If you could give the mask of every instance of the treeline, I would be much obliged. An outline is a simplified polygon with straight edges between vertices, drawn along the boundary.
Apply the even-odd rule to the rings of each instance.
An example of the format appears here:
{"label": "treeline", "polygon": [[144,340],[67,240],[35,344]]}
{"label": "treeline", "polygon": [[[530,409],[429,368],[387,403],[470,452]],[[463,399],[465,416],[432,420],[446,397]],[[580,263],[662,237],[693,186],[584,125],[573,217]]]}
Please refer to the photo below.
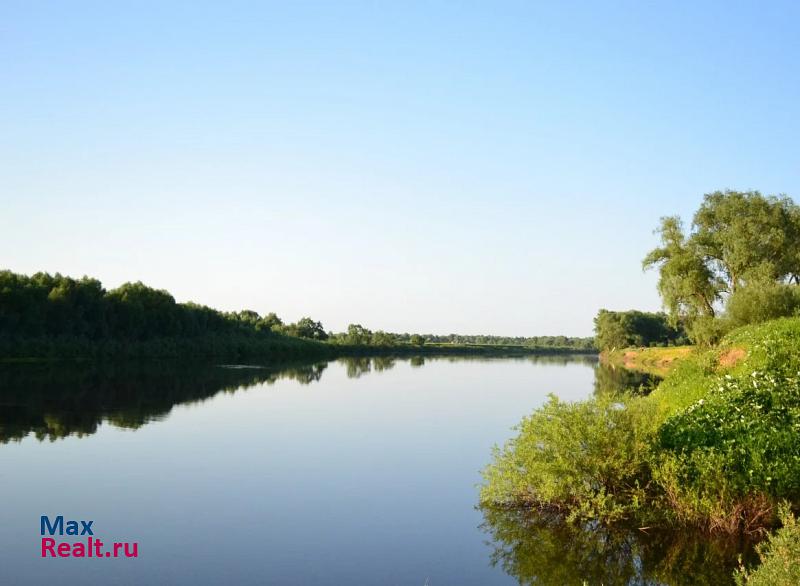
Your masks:
{"label": "treeline", "polygon": [[226,313],[194,303],[178,303],[167,291],[151,288],[139,282],[125,284],[113,290],[105,290],[97,279],[86,277],[76,279],[58,274],[39,273],[29,276],[0,271],[0,357],[11,358],[46,357],[197,357],[212,356],[232,359],[253,356],[268,356],[278,358],[322,356],[330,354],[330,349],[323,344],[283,335],[273,330],[272,316],[260,317],[256,312],[248,311]]}
{"label": "treeline", "polygon": [[[594,339],[590,337],[548,336],[517,337],[482,335],[469,335],[455,334],[443,335],[427,334],[423,337],[428,341],[433,343],[454,344],[495,345],[522,346],[540,348],[569,348],[579,350],[594,350]],[[401,334],[401,339],[409,334]]]}
{"label": "treeline", "polygon": [[99,280],[87,277],[77,279],[58,274],[38,273],[28,276],[0,270],[0,358],[195,358],[212,357],[229,360],[252,358],[288,359],[299,358],[317,358],[352,355],[424,352],[423,353],[501,355],[539,351],[548,353],[593,350],[592,339],[557,336],[526,338],[518,337],[400,334],[372,330],[352,323],[344,333],[327,332],[320,321],[305,317],[294,323],[285,323],[273,312],[263,316],[254,311],[223,312],[195,303],[177,303],[169,292],[147,286],[140,282],[126,283],[116,289],[106,290]]}
{"label": "treeline", "polygon": [[383,346],[401,345],[422,346],[429,344],[467,346],[471,345],[490,346],[523,347],[539,349],[562,349],[580,351],[591,351],[595,349],[593,338],[557,336],[513,337],[482,335],[473,335],[451,334],[446,335],[426,334],[394,333],[386,332],[381,330],[373,331],[359,324],[350,324],[346,332],[336,333],[329,333],[328,338],[330,342],[337,344]]}

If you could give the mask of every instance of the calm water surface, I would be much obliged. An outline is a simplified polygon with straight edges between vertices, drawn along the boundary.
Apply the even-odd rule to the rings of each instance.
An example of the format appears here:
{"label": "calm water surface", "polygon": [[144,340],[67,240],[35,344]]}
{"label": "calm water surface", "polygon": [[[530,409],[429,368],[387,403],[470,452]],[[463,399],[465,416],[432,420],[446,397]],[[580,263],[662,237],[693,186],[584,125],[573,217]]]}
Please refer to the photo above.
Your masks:
{"label": "calm water surface", "polygon": [[[598,368],[593,358],[358,360],[264,368],[171,365],[80,367],[11,366],[0,369],[0,480],[3,498],[0,538],[0,584],[80,583],[85,584],[355,584],[418,585],[567,584],[596,579],[607,584],[683,583],[687,576],[707,576],[711,585],[727,575],[736,551],[670,537],[569,530],[543,519],[476,510],[479,471],[490,461],[492,446],[512,436],[512,426],[553,393],[566,400],[578,400],[616,386],[640,391],[648,382]],[[94,534],[106,541],[138,541],[139,559],[41,559],[39,517],[46,514],[94,521]],[[663,567],[668,554],[680,567]]]}

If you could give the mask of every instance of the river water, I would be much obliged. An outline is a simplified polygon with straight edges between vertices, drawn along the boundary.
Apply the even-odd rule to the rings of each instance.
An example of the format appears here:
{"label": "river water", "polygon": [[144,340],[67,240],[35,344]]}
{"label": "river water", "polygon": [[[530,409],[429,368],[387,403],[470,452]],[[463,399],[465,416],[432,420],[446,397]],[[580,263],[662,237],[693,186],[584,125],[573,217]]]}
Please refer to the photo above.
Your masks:
{"label": "river water", "polygon": [[[525,584],[635,584],[724,583],[735,560],[736,546],[715,546],[701,539],[627,532],[609,534],[595,528],[571,529],[537,516],[484,511],[476,508],[480,470],[491,460],[492,446],[511,438],[514,426],[552,393],[565,400],[579,400],[617,386],[637,391],[644,380],[599,366],[593,357],[533,357],[512,359],[348,359],[327,363],[257,367],[250,365],[17,365],[0,368],[0,483],[3,499],[0,539],[0,584],[80,583],[85,584],[468,585]],[[41,516],[90,521],[95,540],[138,543],[138,557],[42,558]],[[89,536],[55,536],[57,543],[85,542]]]}

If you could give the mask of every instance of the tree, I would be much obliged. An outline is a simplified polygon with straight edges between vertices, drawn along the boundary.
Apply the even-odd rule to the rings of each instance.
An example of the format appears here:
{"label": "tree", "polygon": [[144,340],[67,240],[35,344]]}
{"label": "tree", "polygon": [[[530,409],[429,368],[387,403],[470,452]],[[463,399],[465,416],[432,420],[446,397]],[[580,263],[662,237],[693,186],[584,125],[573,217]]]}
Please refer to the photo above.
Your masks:
{"label": "tree", "polygon": [[423,346],[425,343],[425,338],[418,334],[413,334],[410,338],[410,342],[412,345],[419,346]]}
{"label": "tree", "polygon": [[[643,261],[643,268],[659,267],[658,289],[673,324],[683,322],[695,342],[714,343],[732,326],[791,314],[796,311],[796,292],[793,288],[800,284],[800,208],[788,197],[765,196],[757,191],[740,192],[727,190],[706,194],[700,207],[693,217],[692,231],[685,236],[680,218],[675,216],[663,218],[657,232],[661,238],[661,245],[649,253]],[[724,321],[717,319],[723,300],[726,308]]]}
{"label": "tree", "polygon": [[372,345],[379,346],[394,346],[395,342],[395,338],[394,335],[381,330],[379,330],[373,333],[371,341]]}
{"label": "tree", "polygon": [[255,326],[261,319],[260,315],[256,311],[250,310],[242,310],[237,313],[233,314],[233,317],[246,324]]}
{"label": "tree", "polygon": [[349,324],[346,337],[347,343],[355,345],[369,345],[372,339],[372,332],[359,324]]}
{"label": "tree", "polygon": [[274,312],[270,312],[261,319],[256,326],[258,330],[278,331],[281,326],[283,326],[283,322]]}
{"label": "tree", "polygon": [[718,191],[705,195],[703,203],[694,216],[692,240],[708,266],[724,285],[726,293],[733,293],[741,286],[754,279],[768,279],[778,281],[793,279],[796,283],[800,274],[798,267],[800,244],[800,212],[792,200],[786,197],[763,196],[759,191]]}
{"label": "tree", "polygon": [[290,326],[295,335],[299,337],[318,340],[326,340],[328,337],[320,321],[315,321],[309,317],[302,317],[297,323]]}
{"label": "tree", "polygon": [[645,270],[657,266],[659,270],[658,290],[674,325],[683,319],[693,319],[699,316],[715,316],[714,304],[720,297],[724,285],[707,264],[695,239],[684,237],[681,219],[676,216],[662,218],[660,227],[655,231],[660,235],[661,245],[649,253],[642,262]]}

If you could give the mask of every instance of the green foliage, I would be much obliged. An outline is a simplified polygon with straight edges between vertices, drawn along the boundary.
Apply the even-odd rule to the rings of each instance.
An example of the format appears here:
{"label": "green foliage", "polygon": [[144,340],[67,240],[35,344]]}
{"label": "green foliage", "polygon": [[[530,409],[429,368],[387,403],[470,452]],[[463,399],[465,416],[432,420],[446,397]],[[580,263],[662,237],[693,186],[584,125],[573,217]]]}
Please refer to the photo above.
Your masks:
{"label": "green foliage", "polygon": [[[178,304],[168,292],[151,288],[139,282],[126,284],[107,292],[97,280],[86,277],[79,280],[57,274],[38,273],[30,277],[0,270],[0,358],[46,357],[50,358],[131,357],[225,357],[233,359],[248,356],[277,357],[326,355],[330,352],[323,346],[288,338],[272,331],[281,321],[272,313],[264,319],[251,309],[235,313],[224,313],[193,303]],[[321,324],[311,322],[309,337],[320,339]],[[298,332],[307,333],[309,329],[303,329],[302,324]]]}
{"label": "green foliage", "polygon": [[708,265],[694,238],[684,236],[682,221],[677,217],[666,217],[661,219],[661,225],[657,231],[661,239],[661,246],[648,253],[643,262],[644,269],[659,267],[658,289],[674,323],[694,319],[700,316],[714,317],[715,313],[714,304],[720,297],[724,285]]}
{"label": "green foliage", "polygon": [[585,337],[553,336],[535,336],[529,337],[451,334],[443,335],[429,333],[419,334],[400,333],[398,334],[387,334],[392,336],[396,344],[406,344],[411,343],[411,337],[417,335],[423,338],[429,344],[471,345],[490,346],[522,346],[530,348],[565,350],[574,350],[579,352],[595,350],[594,339]]}
{"label": "green foliage", "polygon": [[[702,204],[694,216],[691,233],[685,234],[679,217],[662,218],[658,232],[661,237],[661,245],[649,253],[642,262],[645,268],[659,267],[658,288],[673,323],[685,322],[692,340],[704,344],[715,343],[723,333],[738,326],[796,314],[800,305],[800,295],[795,288],[800,282],[800,208],[788,197],[764,196],[758,192],[717,191],[706,195]],[[711,321],[719,312],[720,302],[727,299],[724,322],[715,323]]]}
{"label": "green foliage", "polygon": [[521,585],[583,585],[628,586],[632,585],[719,586],[732,583],[731,575],[736,567],[737,554],[743,546],[739,540],[716,538],[698,532],[646,530],[622,525],[609,526],[595,523],[569,524],[557,516],[535,511],[483,507],[484,522],[481,527],[489,536],[493,551],[490,562],[501,567]]}
{"label": "green foliage", "polygon": [[320,321],[315,321],[309,317],[303,317],[295,323],[282,326],[278,326],[277,331],[292,336],[309,339],[322,341],[327,340],[329,336],[325,331]]}
{"label": "green foliage", "polygon": [[640,347],[658,345],[683,344],[687,341],[681,328],[670,325],[666,315],[662,313],[650,313],[633,310],[622,312],[618,312],[601,309],[594,320],[595,336],[595,342],[598,348],[602,350],[635,346]]}
{"label": "green foliage", "polygon": [[379,330],[372,334],[370,342],[372,345],[386,347],[393,347],[396,343],[396,338],[393,334]]}
{"label": "green foliage", "polygon": [[260,330],[275,331],[279,331],[280,327],[284,325],[282,320],[272,311],[258,321],[255,327]]}
{"label": "green foliage", "polygon": [[797,523],[796,519],[787,506],[782,506],[780,513],[782,527],[768,537],[766,541],[757,548],[761,563],[753,572],[742,568],[736,573],[736,581],[739,586],[795,586],[800,583],[800,527]]}
{"label": "green foliage", "polygon": [[[720,349],[709,350],[678,368],[650,397],[659,403],[662,423],[655,437],[654,476],[671,499],[673,507],[686,519],[707,522],[726,530],[735,530],[738,526],[768,523],[775,503],[781,498],[800,499],[800,334],[800,319],[782,319],[736,330],[724,339]],[[718,358],[735,349],[746,352],[747,358],[724,373],[719,372]]]}
{"label": "green foliage", "polygon": [[0,270],[0,359],[30,358],[193,357],[219,357],[234,360],[245,357],[284,358],[292,356],[310,357],[368,353],[375,354],[420,352],[445,354],[516,355],[540,353],[592,352],[593,339],[560,336],[522,337],[399,334],[370,330],[358,324],[351,324],[346,333],[328,334],[320,322],[308,317],[286,325],[274,312],[262,317],[254,310],[225,313],[193,303],[178,303],[167,291],[151,288],[140,282],[128,283],[107,292],[95,278],[74,279],[57,274],[38,273],[30,277]]}
{"label": "green foliage", "polygon": [[373,332],[359,324],[350,324],[344,337],[345,343],[356,345],[367,345],[372,343]]}
{"label": "green foliage", "polygon": [[725,319],[730,327],[733,328],[749,324],[756,324],[782,317],[796,315],[800,310],[800,289],[795,285],[789,285],[772,281],[762,282],[757,281],[740,288],[728,298],[726,305]]}
{"label": "green foliage", "polygon": [[422,335],[415,334],[410,337],[410,343],[415,346],[421,346],[425,344],[425,339]]}
{"label": "green foliage", "polygon": [[711,316],[703,315],[689,321],[687,329],[688,335],[693,342],[700,346],[707,347],[717,344],[731,328],[728,320],[717,318]]}
{"label": "green foliage", "polygon": [[601,396],[585,402],[565,403],[552,396],[549,401],[520,424],[518,436],[510,441],[501,449],[496,449],[494,461],[484,472],[486,482],[481,491],[481,503],[496,506],[511,506],[523,504],[566,510],[571,519],[597,519],[612,521],[631,516],[639,507],[649,481],[645,462],[646,444],[635,423],[642,415],[641,404],[631,400],[623,403],[610,396]]}
{"label": "green foliage", "polygon": [[683,361],[647,396],[631,396],[615,403],[608,390],[583,403],[566,404],[553,400],[523,421],[518,436],[495,454],[494,463],[487,468],[482,495],[484,502],[500,505],[552,507],[574,518],[614,519],[632,517],[641,522],[688,523],[721,532],[754,531],[770,525],[779,499],[800,500],[800,318],[786,318],[736,330],[724,338],[719,347],[697,352]]}
{"label": "green foliage", "polygon": [[706,194],[703,203],[694,216],[694,234],[692,239],[707,262],[707,266],[725,283],[727,292],[734,292],[742,285],[756,278],[766,278],[776,281],[797,277],[800,272],[798,252],[800,248],[800,212],[792,200],[786,197],[764,196],[757,191],[738,192],[729,190]]}
{"label": "green foliage", "polygon": [[341,344],[353,346],[373,346],[383,348],[393,348],[396,344],[401,343],[397,334],[393,334],[380,330],[373,332],[359,324],[350,324],[345,333],[334,334],[330,337],[330,341],[337,344]]}
{"label": "green foliage", "polygon": [[[740,378],[725,376],[712,391],[682,412],[664,422],[659,430],[656,443],[661,457],[659,466],[666,471],[661,475],[667,486],[679,488],[682,507],[689,515],[726,518],[724,511],[735,511],[736,503],[754,495],[760,495],[772,502],[779,498],[797,499],[800,494],[800,382],[796,376],[786,377],[777,373],[755,371],[749,376]],[[749,523],[759,520],[741,516],[724,522]],[[741,511],[750,516],[759,511]]]}

